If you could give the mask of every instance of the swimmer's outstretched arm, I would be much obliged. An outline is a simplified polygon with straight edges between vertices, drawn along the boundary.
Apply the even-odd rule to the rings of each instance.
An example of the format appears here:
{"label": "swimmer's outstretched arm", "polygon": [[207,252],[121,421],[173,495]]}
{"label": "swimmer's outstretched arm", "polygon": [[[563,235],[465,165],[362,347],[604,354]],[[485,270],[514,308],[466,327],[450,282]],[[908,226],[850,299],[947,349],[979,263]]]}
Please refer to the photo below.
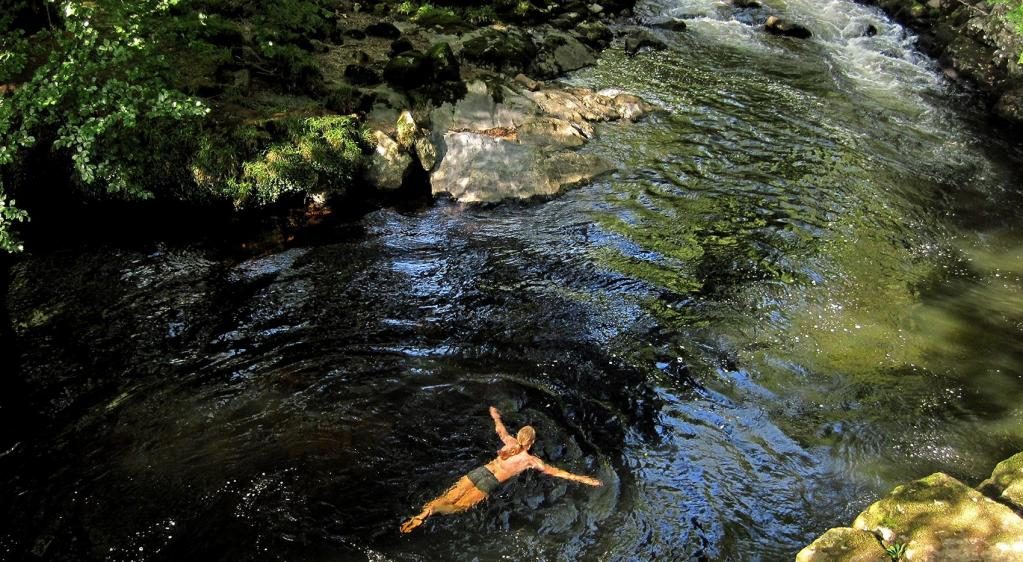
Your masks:
{"label": "swimmer's outstretched arm", "polygon": [[490,414],[495,423],[495,429],[500,438],[505,445],[513,445],[517,444],[515,438],[510,435],[501,420],[500,412],[495,407],[491,406],[489,409]]}
{"label": "swimmer's outstretched arm", "polygon": [[578,475],[541,462],[536,468],[546,475],[573,481],[592,486],[601,486],[604,484],[601,481],[595,478],[583,475]]}

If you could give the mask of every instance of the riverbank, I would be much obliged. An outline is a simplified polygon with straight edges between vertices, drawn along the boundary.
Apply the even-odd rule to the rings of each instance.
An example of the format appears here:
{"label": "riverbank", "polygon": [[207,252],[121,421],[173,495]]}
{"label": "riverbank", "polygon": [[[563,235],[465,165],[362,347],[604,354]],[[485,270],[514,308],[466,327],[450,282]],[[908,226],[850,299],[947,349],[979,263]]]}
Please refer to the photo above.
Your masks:
{"label": "riverbank", "polygon": [[[654,108],[621,92],[597,92],[561,87],[550,80],[595,63],[601,50],[617,39],[631,52],[664,45],[651,31],[627,24],[634,1],[479,4],[453,1],[436,3],[291,1],[271,9],[253,0],[233,3],[205,2],[178,8],[141,6],[124,13],[103,3],[71,3],[57,15],[26,4],[11,18],[0,19],[0,29],[13,29],[12,63],[0,69],[4,112],[0,164],[0,247],[9,251],[22,247],[13,231],[29,217],[48,213],[55,202],[89,204],[88,213],[113,201],[148,199],[202,209],[227,205],[239,209],[260,209],[303,196],[314,213],[329,212],[324,201],[340,196],[361,199],[367,191],[398,192],[409,199],[433,192],[471,203],[551,195],[607,171],[607,165],[575,152],[594,135],[593,122],[620,119],[634,120]],[[466,181],[465,160],[481,157],[487,164],[512,163]],[[65,69],[62,59],[92,60],[90,65]],[[121,85],[140,81],[140,72],[148,80],[129,93]],[[132,45],[122,53],[104,48],[113,42]],[[118,22],[126,17],[142,22],[127,30]],[[499,171],[512,179],[493,183]]]}
{"label": "riverbank", "polygon": [[1002,122],[1015,127],[1023,124],[1023,67],[1020,63],[1020,57],[1023,52],[1023,38],[1005,18],[1010,6],[1003,4],[993,5],[985,0],[933,0],[923,3],[913,0],[867,0],[866,3],[877,5],[895,19],[920,35],[919,48],[939,61],[949,79],[975,87],[983,96],[993,115]]}
{"label": "riverbank", "polygon": [[831,528],[797,555],[796,562],[886,562],[904,560],[933,562],[975,560],[998,560],[1008,562],[1023,560],[1023,452],[997,464],[990,477],[974,489],[941,472],[896,488],[887,496],[860,513],[851,527]]}

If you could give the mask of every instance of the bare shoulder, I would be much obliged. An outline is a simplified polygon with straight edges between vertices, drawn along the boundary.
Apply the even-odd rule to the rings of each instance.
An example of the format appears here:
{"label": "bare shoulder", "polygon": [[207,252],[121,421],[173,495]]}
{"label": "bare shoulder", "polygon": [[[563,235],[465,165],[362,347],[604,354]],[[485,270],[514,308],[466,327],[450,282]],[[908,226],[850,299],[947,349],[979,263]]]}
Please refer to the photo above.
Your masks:
{"label": "bare shoulder", "polygon": [[536,456],[530,455],[529,458],[529,466],[534,469],[542,471],[547,467],[543,460]]}

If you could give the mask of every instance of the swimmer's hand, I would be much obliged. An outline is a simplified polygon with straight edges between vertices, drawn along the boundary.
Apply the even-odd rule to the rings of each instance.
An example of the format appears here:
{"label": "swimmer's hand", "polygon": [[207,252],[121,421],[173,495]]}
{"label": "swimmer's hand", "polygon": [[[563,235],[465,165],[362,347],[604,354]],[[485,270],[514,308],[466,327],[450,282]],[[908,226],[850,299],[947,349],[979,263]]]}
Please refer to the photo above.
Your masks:
{"label": "swimmer's hand", "polygon": [[490,414],[492,418],[496,419],[500,419],[501,414],[500,413],[495,407],[491,406],[489,409]]}
{"label": "swimmer's hand", "polygon": [[575,480],[581,483],[596,487],[604,486],[600,480],[590,477],[584,476],[580,476]]}

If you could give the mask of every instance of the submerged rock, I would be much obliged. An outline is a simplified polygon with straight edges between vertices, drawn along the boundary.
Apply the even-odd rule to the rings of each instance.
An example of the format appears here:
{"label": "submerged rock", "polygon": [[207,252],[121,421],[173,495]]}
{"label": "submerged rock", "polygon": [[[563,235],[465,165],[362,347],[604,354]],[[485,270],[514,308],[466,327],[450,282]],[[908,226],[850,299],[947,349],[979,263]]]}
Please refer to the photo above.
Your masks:
{"label": "submerged rock", "polygon": [[770,16],[765,25],[765,29],[768,33],[776,35],[804,39],[812,37],[811,31],[807,28],[798,24],[793,23],[776,16]]}
{"label": "submerged rock", "polygon": [[687,25],[684,20],[677,18],[673,18],[662,21],[651,24],[655,27],[671,31],[678,32],[686,31]]}

